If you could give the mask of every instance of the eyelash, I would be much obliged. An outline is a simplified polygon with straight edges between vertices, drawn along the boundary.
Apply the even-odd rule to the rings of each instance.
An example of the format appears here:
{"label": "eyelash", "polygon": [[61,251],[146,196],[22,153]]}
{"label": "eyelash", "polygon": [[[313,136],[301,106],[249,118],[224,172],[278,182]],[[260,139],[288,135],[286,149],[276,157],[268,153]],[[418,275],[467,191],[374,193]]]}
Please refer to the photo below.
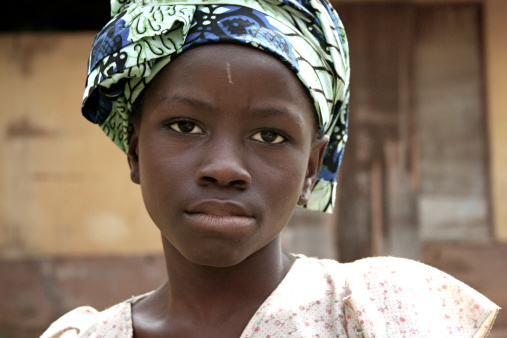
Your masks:
{"label": "eyelash", "polygon": [[[287,137],[282,133],[279,131],[271,129],[264,129],[259,131],[258,131],[253,134],[252,137],[255,141],[267,144],[273,145],[277,145],[285,143],[288,141],[288,137]],[[272,141],[275,141],[281,138],[281,140],[275,143],[276,142],[268,142],[264,140],[262,140],[262,133],[271,133],[276,138]],[[260,136],[261,140],[253,138],[255,137],[253,136],[260,134]]]}
{"label": "eyelash", "polygon": [[[200,135],[204,134],[203,129],[195,122],[189,119],[179,119],[177,120],[172,120],[165,123],[164,122],[164,126],[169,129],[173,132],[184,135]],[[250,137],[255,141],[266,144],[273,145],[277,145],[285,143],[290,139],[280,131],[273,129],[269,129],[267,128],[257,131]],[[200,132],[186,132],[182,130],[180,125],[185,123],[193,125],[192,131],[197,127],[200,131]],[[262,133],[268,133],[273,134],[270,136],[274,136],[274,141],[280,140],[277,142],[269,142],[264,140]],[[256,135],[259,135],[259,137],[255,138]]]}
{"label": "eyelash", "polygon": [[[195,122],[191,120],[187,119],[181,119],[177,120],[172,120],[165,123],[164,124],[165,127],[176,133],[186,135],[200,135],[204,134],[204,132],[202,128]],[[182,130],[181,131],[180,125],[185,123],[193,125],[192,131],[196,128],[197,128],[201,131],[199,132],[186,132]]]}

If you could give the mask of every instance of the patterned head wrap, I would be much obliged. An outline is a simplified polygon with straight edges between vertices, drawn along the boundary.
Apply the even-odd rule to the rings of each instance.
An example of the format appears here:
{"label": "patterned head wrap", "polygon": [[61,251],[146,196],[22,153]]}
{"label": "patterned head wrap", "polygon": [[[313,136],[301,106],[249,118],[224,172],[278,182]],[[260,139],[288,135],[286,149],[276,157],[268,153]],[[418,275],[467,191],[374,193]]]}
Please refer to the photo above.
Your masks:
{"label": "patterned head wrap", "polygon": [[211,43],[243,43],[262,50],[276,57],[288,66],[304,84],[313,100],[322,132],[330,136],[330,140],[317,181],[306,207],[310,209],[331,212],[334,204],[337,174],[347,137],[349,86],[349,73],[348,46],[343,26],[337,14],[326,0],[111,0],[112,19],[95,38],[88,64],[88,75],[82,109],[83,115],[92,122],[100,125],[103,130],[123,151],[127,151],[132,128],[130,117],[133,102],[157,73],[177,55],[194,46]]}

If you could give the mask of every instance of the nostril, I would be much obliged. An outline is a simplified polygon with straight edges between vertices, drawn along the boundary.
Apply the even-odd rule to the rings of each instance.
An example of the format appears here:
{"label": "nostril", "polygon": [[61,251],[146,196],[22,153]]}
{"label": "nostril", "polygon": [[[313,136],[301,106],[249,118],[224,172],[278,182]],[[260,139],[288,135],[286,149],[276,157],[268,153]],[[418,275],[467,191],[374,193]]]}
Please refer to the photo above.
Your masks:
{"label": "nostril", "polygon": [[202,183],[217,183],[217,179],[214,178],[209,176],[204,176],[200,179],[204,182]]}
{"label": "nostril", "polygon": [[236,186],[242,188],[246,188],[247,186],[247,185],[246,181],[242,180],[236,180],[231,182],[231,185]]}
{"label": "nostril", "polygon": [[250,180],[239,179],[233,180],[235,179],[229,179],[226,174],[222,177],[216,173],[213,175],[199,175],[199,172],[196,176],[197,182],[202,185],[216,185],[222,187],[235,187],[241,189],[247,189],[250,184]]}
{"label": "nostril", "polygon": [[229,156],[235,152],[227,152],[228,156],[206,156],[203,161],[199,166],[195,174],[196,183],[203,185],[215,185],[221,187],[234,187],[240,189],[247,189],[251,183],[251,176],[244,163],[236,156],[235,157]]}

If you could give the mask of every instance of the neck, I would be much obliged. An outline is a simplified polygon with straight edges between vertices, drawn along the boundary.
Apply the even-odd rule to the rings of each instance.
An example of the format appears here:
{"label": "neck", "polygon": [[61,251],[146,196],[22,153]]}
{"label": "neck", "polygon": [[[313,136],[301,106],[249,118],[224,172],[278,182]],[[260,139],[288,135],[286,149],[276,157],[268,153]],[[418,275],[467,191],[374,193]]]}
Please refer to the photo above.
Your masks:
{"label": "neck", "polygon": [[199,265],[189,261],[178,252],[167,240],[163,239],[168,275],[168,282],[165,287],[169,309],[169,313],[187,311],[203,319],[213,317],[225,317],[229,314],[235,313],[239,308],[246,309],[249,305],[255,311],[279,284],[290,269],[295,259],[282,251],[280,235],[275,240],[237,265],[230,267],[212,267]]}

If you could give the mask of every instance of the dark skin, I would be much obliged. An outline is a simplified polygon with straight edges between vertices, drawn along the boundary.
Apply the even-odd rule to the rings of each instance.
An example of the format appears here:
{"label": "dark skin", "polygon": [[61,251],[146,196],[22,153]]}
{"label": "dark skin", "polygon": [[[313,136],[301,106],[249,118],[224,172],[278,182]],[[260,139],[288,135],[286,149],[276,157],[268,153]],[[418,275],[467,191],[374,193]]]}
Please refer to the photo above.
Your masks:
{"label": "dark skin", "polygon": [[234,45],[206,45],[187,51],[164,68],[145,91],[140,115],[133,118],[134,128],[128,155],[132,180],[140,185],[148,213],[161,232],[168,275],[167,283],[132,307],[135,337],[239,337],[258,308],[276,288],[290,269],[295,259],[282,251],[280,233],[288,221],[296,205],[306,205],[320,168],[328,137],[317,135],[314,107],[307,92],[295,75],[280,61],[264,52],[249,47]]}

